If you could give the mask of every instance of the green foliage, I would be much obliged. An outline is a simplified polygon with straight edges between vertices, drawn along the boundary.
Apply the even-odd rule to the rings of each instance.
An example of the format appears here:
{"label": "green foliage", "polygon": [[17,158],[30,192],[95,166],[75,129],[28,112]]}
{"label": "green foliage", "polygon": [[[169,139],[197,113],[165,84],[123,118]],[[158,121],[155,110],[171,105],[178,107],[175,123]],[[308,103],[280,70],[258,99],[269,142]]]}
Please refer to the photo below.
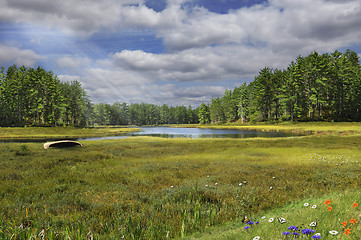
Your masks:
{"label": "green foliage", "polygon": [[19,68],[14,65],[7,68],[6,74],[3,67],[0,76],[0,108],[1,112],[0,119],[0,126],[55,126],[59,124],[78,126],[85,126],[88,118],[87,113],[90,106],[86,94],[77,81],[62,83],[51,71],[47,72],[43,68],[39,67],[37,69],[22,67]]}
{"label": "green foliage", "polygon": [[[269,122],[290,120],[293,121],[361,121],[361,104],[359,100],[361,96],[361,69],[358,56],[355,52],[348,50],[343,54],[337,51],[332,54],[319,54],[315,51],[306,57],[299,56],[284,70],[272,69],[267,67],[263,68],[251,83],[243,85],[231,91],[227,90],[222,98],[217,98],[213,99],[210,105],[212,122],[220,122],[225,121],[232,122],[240,120],[243,124],[248,121],[252,122],[267,121]],[[237,114],[234,113],[238,106]]]}
{"label": "green foliage", "polygon": [[198,110],[199,119],[199,123],[204,124],[210,123],[211,119],[211,115],[209,106],[205,105],[207,104],[202,103],[201,104]]}
{"label": "green foliage", "polygon": [[166,105],[158,106],[153,104],[141,103],[136,103],[128,105],[125,103],[115,103],[112,105],[100,103],[94,105],[94,123],[102,125],[139,125],[137,126],[146,125],[171,124],[179,124],[198,123],[197,115],[198,117],[197,109],[192,109],[190,105],[188,109],[183,106],[169,107]]}

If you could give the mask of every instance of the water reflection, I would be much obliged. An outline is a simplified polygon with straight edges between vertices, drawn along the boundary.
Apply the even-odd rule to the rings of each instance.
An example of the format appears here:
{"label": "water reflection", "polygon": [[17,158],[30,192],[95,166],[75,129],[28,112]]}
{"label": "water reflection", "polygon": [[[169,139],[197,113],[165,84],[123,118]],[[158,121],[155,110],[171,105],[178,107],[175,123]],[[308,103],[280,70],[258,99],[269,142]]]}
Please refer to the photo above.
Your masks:
{"label": "water reflection", "polygon": [[94,140],[115,139],[128,137],[133,136],[149,136],[153,137],[174,138],[248,138],[263,137],[268,138],[281,137],[300,136],[292,133],[276,132],[265,132],[253,131],[230,129],[215,129],[193,128],[182,128],[160,127],[141,127],[141,131],[127,134],[128,135],[121,136],[103,137],[97,138],[77,139],[80,140]]}
{"label": "water reflection", "polygon": [[287,133],[273,132],[264,132],[252,131],[229,129],[216,129],[194,128],[181,128],[159,127],[144,127],[141,132],[131,133],[132,136],[151,136],[171,138],[183,137],[188,138],[240,138],[263,137],[282,137],[293,136]]}

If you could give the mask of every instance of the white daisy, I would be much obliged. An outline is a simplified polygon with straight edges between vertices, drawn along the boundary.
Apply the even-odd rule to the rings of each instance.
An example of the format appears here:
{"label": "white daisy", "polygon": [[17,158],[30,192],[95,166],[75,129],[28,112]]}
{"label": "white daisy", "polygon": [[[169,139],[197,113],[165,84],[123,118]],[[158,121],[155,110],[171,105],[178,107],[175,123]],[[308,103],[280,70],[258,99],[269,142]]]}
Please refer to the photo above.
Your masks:
{"label": "white daisy", "polygon": [[271,224],[274,220],[274,219],[273,217],[268,220]]}
{"label": "white daisy", "polygon": [[305,208],[306,207],[309,206],[309,203],[304,203]]}
{"label": "white daisy", "polygon": [[254,240],[259,240],[260,238],[260,236],[257,236],[252,239]]}
{"label": "white daisy", "polygon": [[317,205],[313,205],[312,208],[315,209],[317,208]]}
{"label": "white daisy", "polygon": [[332,235],[337,235],[339,233],[335,230],[333,230],[328,232]]}
{"label": "white daisy", "polygon": [[266,219],[266,216],[263,216],[262,219]]}

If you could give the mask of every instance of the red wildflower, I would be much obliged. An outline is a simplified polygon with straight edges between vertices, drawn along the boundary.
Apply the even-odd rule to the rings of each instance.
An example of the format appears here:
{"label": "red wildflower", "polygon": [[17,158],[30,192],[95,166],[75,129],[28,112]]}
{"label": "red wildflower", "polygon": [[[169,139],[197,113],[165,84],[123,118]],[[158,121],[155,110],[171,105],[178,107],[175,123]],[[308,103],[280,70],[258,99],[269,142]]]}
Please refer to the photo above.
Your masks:
{"label": "red wildflower", "polygon": [[356,225],[354,224],[359,222],[357,221],[356,220],[356,219],[351,218],[350,221],[351,224]]}
{"label": "red wildflower", "polygon": [[353,203],[353,207],[355,208],[358,207],[358,203],[354,202],[356,203]]}
{"label": "red wildflower", "polygon": [[342,227],[346,227],[346,226],[348,223],[349,222],[345,221],[341,223],[342,225]]}
{"label": "red wildflower", "polygon": [[327,211],[331,211],[332,209],[332,207],[328,207],[327,210]]}
{"label": "red wildflower", "polygon": [[351,230],[352,229],[348,228],[344,230],[346,231],[343,233],[345,236],[345,233],[347,237],[351,232]]}
{"label": "red wildflower", "polygon": [[331,200],[330,199],[326,200],[323,204],[326,204],[327,207],[330,203],[331,205]]}

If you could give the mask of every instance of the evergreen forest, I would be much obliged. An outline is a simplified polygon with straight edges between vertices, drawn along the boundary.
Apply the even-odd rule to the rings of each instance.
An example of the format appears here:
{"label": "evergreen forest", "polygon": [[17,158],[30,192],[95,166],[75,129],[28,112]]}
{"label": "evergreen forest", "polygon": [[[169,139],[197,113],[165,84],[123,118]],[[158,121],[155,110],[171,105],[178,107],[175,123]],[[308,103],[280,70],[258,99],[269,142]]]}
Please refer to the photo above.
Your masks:
{"label": "evergreen forest", "polygon": [[198,117],[197,110],[190,107],[178,106],[174,107],[165,105],[159,106],[153,104],[141,103],[128,104],[124,103],[105,104],[101,103],[95,104],[91,103],[87,94],[78,81],[66,82],[61,82],[53,72],[47,71],[40,67],[36,69],[16,66],[14,65],[6,69],[3,67],[0,72],[0,126],[15,126],[19,127],[28,126],[72,126],[81,127],[99,125],[145,125],[168,124],[198,123]]}
{"label": "evergreen forest", "polygon": [[315,51],[305,57],[298,56],[287,68],[282,70],[266,67],[262,69],[252,82],[243,84],[232,90],[226,90],[222,97],[213,98],[209,103],[203,103],[195,109],[190,106],[179,106],[157,105],[145,103],[115,103],[111,105],[102,103],[93,104],[79,81],[61,82],[52,71],[47,71],[40,67],[35,68],[18,67],[14,65],[0,70],[0,126],[91,126],[95,124],[104,125],[154,125],[158,124],[219,123],[238,121],[242,123],[250,122],[309,121],[361,121],[361,68],[358,55],[352,51],[348,50],[343,53],[339,52],[320,54]]}
{"label": "evergreen forest", "polygon": [[348,50],[343,54],[337,51],[331,54],[320,54],[315,51],[306,57],[299,56],[295,60],[291,62],[287,68],[282,70],[266,67],[260,70],[259,74],[255,78],[253,82],[245,83],[233,90],[226,90],[222,97],[213,98],[208,105],[202,104],[199,110],[199,118],[201,123],[213,122],[214,123],[239,121],[243,123],[248,122],[256,122],[265,121],[269,122],[288,121],[361,121],[361,69],[358,56],[355,52]]}

